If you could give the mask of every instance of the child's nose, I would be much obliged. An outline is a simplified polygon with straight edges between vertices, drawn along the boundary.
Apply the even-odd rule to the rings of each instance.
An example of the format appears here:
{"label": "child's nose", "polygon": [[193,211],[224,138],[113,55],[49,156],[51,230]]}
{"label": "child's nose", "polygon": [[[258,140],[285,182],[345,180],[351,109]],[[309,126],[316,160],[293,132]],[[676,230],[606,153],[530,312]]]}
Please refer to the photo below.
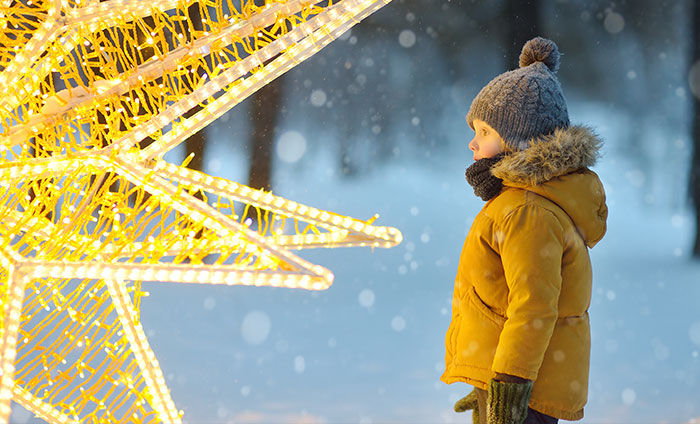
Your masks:
{"label": "child's nose", "polygon": [[474,138],[469,142],[468,146],[471,151],[476,152],[478,146],[475,140],[475,138]]}

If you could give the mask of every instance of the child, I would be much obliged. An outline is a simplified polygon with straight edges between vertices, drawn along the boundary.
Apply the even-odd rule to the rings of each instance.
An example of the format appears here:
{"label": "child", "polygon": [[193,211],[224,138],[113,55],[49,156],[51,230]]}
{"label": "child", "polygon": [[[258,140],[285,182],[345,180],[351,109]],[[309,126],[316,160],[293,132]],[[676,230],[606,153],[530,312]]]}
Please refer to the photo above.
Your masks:
{"label": "child", "polygon": [[454,405],[457,412],[474,409],[474,422],[485,424],[557,423],[559,419],[580,420],[587,399],[590,347],[589,307],[591,298],[592,270],[588,251],[605,235],[607,212],[603,187],[597,175],[587,168],[594,164],[602,142],[589,128],[570,125],[566,103],[555,73],[559,64],[559,53],[555,42],[538,37],[525,43],[520,58],[520,68],[500,75],[483,88],[474,100],[467,116],[467,121],[476,134],[469,144],[476,162],[467,169],[466,176],[477,195],[487,202],[474,221],[464,243],[455,283],[451,323],[446,336],[446,370],[440,379],[446,383],[463,382],[476,386],[474,391]]}

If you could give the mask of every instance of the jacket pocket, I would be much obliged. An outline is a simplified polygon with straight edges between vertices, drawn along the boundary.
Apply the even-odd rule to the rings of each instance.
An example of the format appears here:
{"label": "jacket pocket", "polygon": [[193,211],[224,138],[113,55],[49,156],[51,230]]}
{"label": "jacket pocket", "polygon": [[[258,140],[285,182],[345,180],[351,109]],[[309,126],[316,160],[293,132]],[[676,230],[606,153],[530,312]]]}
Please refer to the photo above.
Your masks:
{"label": "jacket pocket", "polygon": [[506,319],[492,311],[477,295],[472,286],[467,292],[461,306],[461,317],[455,354],[457,364],[490,370],[503,326]]}
{"label": "jacket pocket", "polygon": [[472,303],[477,310],[487,319],[491,321],[497,325],[502,329],[503,325],[505,324],[506,318],[496,313],[488,307],[478,295],[475,290],[473,286],[469,290],[467,294],[470,303]]}

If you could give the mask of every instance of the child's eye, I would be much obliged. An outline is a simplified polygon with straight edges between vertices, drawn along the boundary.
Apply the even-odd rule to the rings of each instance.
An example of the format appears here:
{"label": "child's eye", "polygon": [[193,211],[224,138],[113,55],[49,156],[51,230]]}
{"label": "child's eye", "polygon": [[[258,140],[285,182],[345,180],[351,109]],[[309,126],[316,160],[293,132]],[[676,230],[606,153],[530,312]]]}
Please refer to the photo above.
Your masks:
{"label": "child's eye", "polygon": [[486,136],[487,134],[488,136],[488,131],[487,129],[483,129],[482,131],[482,135]]}

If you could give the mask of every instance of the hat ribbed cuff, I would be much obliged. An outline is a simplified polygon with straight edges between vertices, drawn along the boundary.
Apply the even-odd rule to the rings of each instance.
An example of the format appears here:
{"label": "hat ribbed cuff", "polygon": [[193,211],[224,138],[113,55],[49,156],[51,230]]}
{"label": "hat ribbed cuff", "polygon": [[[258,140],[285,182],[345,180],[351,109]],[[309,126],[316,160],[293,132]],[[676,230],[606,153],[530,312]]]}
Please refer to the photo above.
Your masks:
{"label": "hat ribbed cuff", "polygon": [[496,130],[510,148],[516,151],[524,150],[528,148],[532,139],[553,133],[556,128],[565,128],[569,126],[569,121],[557,123],[545,116],[534,114],[527,114],[522,111],[510,110],[505,108],[500,110],[484,110],[481,117],[474,115],[472,119],[480,119]]}

